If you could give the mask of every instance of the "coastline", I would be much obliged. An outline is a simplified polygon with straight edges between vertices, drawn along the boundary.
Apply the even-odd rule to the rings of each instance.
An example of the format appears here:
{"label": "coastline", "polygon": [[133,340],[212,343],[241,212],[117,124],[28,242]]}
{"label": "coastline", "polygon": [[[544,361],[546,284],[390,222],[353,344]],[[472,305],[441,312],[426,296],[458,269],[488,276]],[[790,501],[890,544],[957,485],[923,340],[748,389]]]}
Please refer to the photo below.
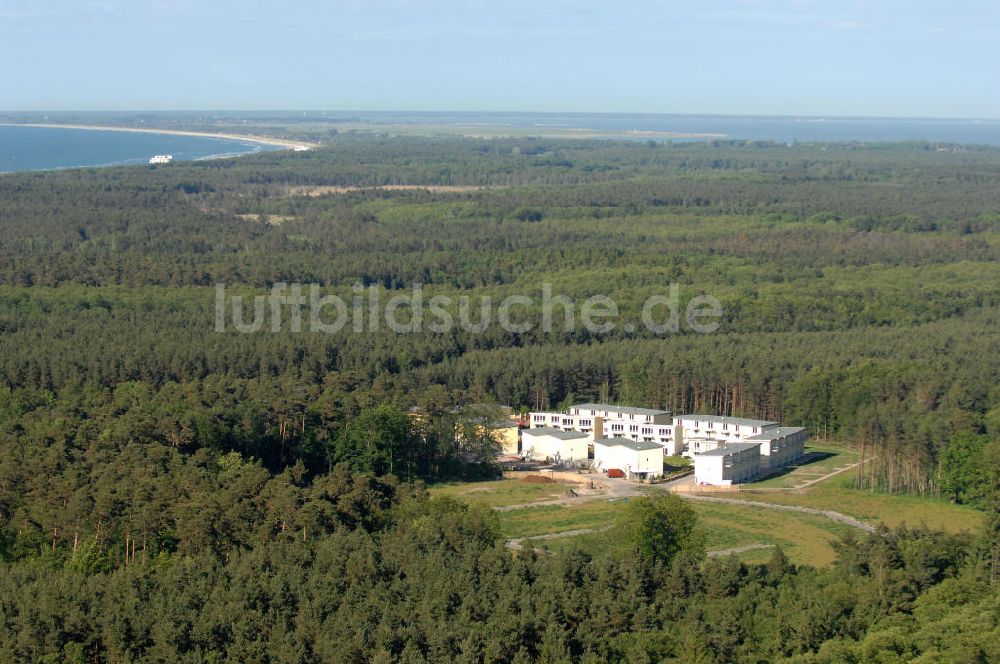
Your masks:
{"label": "coastline", "polygon": [[320,146],[318,144],[256,135],[248,135],[180,130],[149,128],[122,127],[103,125],[63,124],[53,123],[0,123],[0,126],[14,126],[44,128],[53,128],[140,133],[149,133],[222,139],[240,141],[275,146],[290,149],[312,149]]}

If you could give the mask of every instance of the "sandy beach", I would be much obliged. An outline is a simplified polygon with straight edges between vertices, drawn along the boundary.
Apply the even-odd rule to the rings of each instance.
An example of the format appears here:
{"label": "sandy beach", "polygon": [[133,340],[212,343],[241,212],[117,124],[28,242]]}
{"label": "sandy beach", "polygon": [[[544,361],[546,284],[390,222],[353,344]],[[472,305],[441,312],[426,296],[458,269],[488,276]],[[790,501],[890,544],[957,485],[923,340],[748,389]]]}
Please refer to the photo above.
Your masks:
{"label": "sandy beach", "polygon": [[2,123],[3,126],[16,126],[89,130],[163,134],[234,140],[282,147],[290,149],[310,149],[318,147],[318,144],[301,141],[296,141],[256,135],[233,134],[152,128],[123,127],[100,125],[65,124],[51,123]]}

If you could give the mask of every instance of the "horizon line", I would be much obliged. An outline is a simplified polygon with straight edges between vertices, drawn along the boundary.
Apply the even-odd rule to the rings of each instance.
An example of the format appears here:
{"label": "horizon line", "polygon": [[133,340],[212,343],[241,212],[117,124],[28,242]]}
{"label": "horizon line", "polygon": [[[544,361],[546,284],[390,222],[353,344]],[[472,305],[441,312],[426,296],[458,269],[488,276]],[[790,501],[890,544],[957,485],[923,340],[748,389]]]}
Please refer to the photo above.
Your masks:
{"label": "horizon line", "polygon": [[972,116],[878,115],[864,114],[852,115],[800,113],[734,113],[639,111],[561,111],[544,110],[469,110],[447,109],[426,110],[414,109],[376,109],[268,108],[250,109],[230,108],[136,109],[66,109],[0,110],[0,115],[27,115],[43,113],[130,114],[195,114],[199,113],[258,114],[264,113],[293,114],[362,113],[435,115],[448,114],[545,115],[602,116],[660,116],[726,118],[792,118],[858,120],[953,121],[972,122],[1000,122],[1000,117]]}

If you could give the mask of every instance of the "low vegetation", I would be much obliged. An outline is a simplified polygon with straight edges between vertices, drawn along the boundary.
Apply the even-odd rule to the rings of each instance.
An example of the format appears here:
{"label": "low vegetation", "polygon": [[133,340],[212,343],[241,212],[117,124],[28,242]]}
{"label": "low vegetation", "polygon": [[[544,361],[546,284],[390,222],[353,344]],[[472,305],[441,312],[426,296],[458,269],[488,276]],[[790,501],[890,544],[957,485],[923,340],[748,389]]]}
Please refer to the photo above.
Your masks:
{"label": "low vegetation", "polygon": [[808,486],[836,474],[854,479],[855,475],[848,472],[856,467],[859,457],[856,451],[842,446],[819,445],[811,444],[806,447],[804,458],[796,465],[782,469],[745,485],[746,490],[772,488],[783,489]]}
{"label": "low vegetation", "polygon": [[873,523],[884,523],[892,527],[903,525],[915,526],[922,525],[951,532],[974,531],[982,526],[984,517],[982,512],[967,506],[957,505],[946,500],[924,497],[903,495],[856,489],[851,479],[844,478],[829,480],[806,491],[758,492],[751,490],[741,491],[732,498],[834,510]]}
{"label": "low vegetation", "polygon": [[[469,504],[516,507],[499,512],[500,531],[505,538],[524,539],[523,545],[561,553],[577,550],[593,555],[622,551],[626,541],[614,529],[625,515],[630,498],[582,497],[565,500],[565,485],[536,485],[517,480],[492,481],[456,484],[431,488],[432,495],[449,495]],[[690,505],[699,520],[699,527],[705,548],[710,551],[723,551],[754,545],[780,546],[795,564],[825,566],[837,560],[836,543],[851,527],[820,516],[717,501],[710,502],[698,501]],[[738,493],[724,495],[726,499],[750,500],[836,511],[875,525],[921,527],[961,534],[977,533],[983,526],[983,512],[942,501],[855,489],[848,481],[835,476],[801,491],[754,491],[752,485]],[[764,554],[757,550],[735,552],[741,560],[759,561]],[[574,531],[589,531],[551,539],[538,537]],[[649,488],[643,495],[658,495],[661,490]],[[562,504],[530,505],[535,502],[547,503],[559,499]]]}
{"label": "low vegetation", "polygon": [[564,498],[567,490],[574,486],[560,482],[535,484],[517,480],[494,480],[490,481],[468,483],[463,482],[440,485],[433,485],[430,489],[432,495],[446,495],[470,503],[482,504],[490,507],[519,505],[542,501],[558,500]]}

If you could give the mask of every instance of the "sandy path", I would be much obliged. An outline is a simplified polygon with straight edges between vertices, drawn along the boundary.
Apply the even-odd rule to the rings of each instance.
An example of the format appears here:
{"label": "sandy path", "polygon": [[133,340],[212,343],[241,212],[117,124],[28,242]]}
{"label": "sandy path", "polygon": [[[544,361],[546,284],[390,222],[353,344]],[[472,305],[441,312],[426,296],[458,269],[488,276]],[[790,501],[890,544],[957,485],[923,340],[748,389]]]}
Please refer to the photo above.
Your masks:
{"label": "sandy path", "polygon": [[[747,485],[746,491],[751,493],[774,492],[799,492],[816,484],[820,483],[837,475],[855,469],[860,465],[860,461],[836,469],[825,474],[813,473],[800,473],[793,471],[797,478],[806,475],[813,478],[808,480],[804,480],[795,485],[786,487],[756,487],[752,485]],[[866,463],[875,459],[875,456],[870,459],[865,459]]]}
{"label": "sandy path", "polygon": [[205,132],[151,128],[122,127],[98,125],[64,124],[48,123],[0,123],[0,126],[16,126],[89,130],[161,134],[234,140],[283,147],[291,149],[298,148],[304,148],[309,149],[318,147],[318,144],[256,135],[251,135]]}
{"label": "sandy path", "polygon": [[519,538],[514,538],[507,540],[505,545],[512,550],[522,550],[524,540],[546,540],[577,536],[591,533],[608,531],[614,526],[608,525],[600,528],[584,528],[565,531],[534,536],[530,536]]}
{"label": "sandy path", "polygon": [[[876,532],[875,526],[856,518],[834,511],[798,506],[777,504],[759,501],[727,498],[695,494],[675,493],[680,497],[687,500],[714,502],[799,513],[825,518],[869,533]],[[638,489],[636,484],[622,480],[602,479],[599,485],[601,493],[521,504],[494,507],[494,511],[503,512],[551,505],[558,506],[572,506],[600,498],[607,500],[619,499],[642,494]],[[521,550],[524,539],[550,539],[560,537],[569,537],[607,529],[611,525],[598,529],[586,528],[532,537],[509,539],[507,545],[510,549]],[[746,545],[752,548],[737,547],[708,553],[720,556],[772,546],[760,544],[758,545]],[[690,478],[682,478],[673,482],[661,485],[643,485],[658,490],[668,490],[671,485],[680,483]],[[822,479],[849,470],[853,465],[826,475]]]}
{"label": "sandy path", "polygon": [[756,550],[775,548],[773,544],[755,543],[731,548],[709,551],[706,553],[707,557],[713,558],[716,557],[724,557],[730,555]]}
{"label": "sandy path", "polygon": [[871,533],[875,532],[876,528],[870,524],[850,516],[830,510],[822,510],[813,508],[789,505],[783,505],[758,501],[722,498],[695,494],[676,494],[687,500],[718,502],[731,504],[802,513],[822,517]]}
{"label": "sandy path", "polygon": [[[526,541],[558,539],[608,531],[614,526],[608,525],[598,528],[584,528],[540,535],[508,539],[505,544],[507,548],[517,551],[524,550],[524,542]],[[736,547],[714,550],[706,552],[707,558],[722,557],[757,550],[774,548],[774,544],[756,543]],[[549,551],[534,547],[534,551],[549,555]]]}
{"label": "sandy path", "polygon": [[[826,480],[834,476],[858,467],[861,462],[859,461],[841,468],[836,469],[832,472],[817,478],[809,480],[792,488],[799,489],[805,488]],[[869,462],[875,459],[875,456],[870,459],[864,461]]]}
{"label": "sandy path", "polygon": [[612,499],[615,497],[602,494],[595,494],[593,495],[579,495],[575,497],[567,497],[549,500],[538,501],[527,503],[499,506],[493,507],[494,511],[501,512],[514,511],[524,509],[549,506],[570,506],[598,498]]}

